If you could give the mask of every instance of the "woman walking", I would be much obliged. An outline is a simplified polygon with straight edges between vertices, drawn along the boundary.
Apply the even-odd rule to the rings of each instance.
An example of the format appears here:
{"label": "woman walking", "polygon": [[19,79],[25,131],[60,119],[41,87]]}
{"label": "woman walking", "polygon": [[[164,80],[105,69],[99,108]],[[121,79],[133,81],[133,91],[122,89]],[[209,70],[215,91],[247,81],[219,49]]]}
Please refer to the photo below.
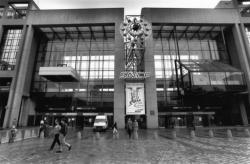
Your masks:
{"label": "woman walking", "polygon": [[55,124],[54,133],[54,139],[51,146],[49,150],[51,151],[51,149],[52,151],[56,143],[59,145],[59,151],[56,152],[61,153],[62,151],[61,144],[59,139],[60,133],[59,133],[61,129],[61,127],[58,120],[56,118],[55,122],[56,126]]}

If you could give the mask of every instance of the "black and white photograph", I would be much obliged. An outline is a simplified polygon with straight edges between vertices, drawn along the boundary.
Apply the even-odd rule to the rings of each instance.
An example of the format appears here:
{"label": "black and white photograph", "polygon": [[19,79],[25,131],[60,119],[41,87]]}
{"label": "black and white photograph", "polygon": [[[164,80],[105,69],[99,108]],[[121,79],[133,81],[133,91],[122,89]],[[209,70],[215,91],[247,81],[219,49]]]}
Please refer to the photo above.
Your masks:
{"label": "black and white photograph", "polygon": [[250,0],[0,0],[0,164],[250,164]]}

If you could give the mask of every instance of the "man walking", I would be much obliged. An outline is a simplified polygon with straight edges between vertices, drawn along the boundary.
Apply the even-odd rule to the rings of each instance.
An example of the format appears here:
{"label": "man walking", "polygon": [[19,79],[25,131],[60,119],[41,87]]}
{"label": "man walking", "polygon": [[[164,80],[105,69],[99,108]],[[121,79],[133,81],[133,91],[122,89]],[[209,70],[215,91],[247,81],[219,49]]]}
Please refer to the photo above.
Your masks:
{"label": "man walking", "polygon": [[72,146],[68,143],[66,141],[66,137],[68,130],[68,126],[64,117],[61,121],[61,128],[60,132],[62,135],[62,141],[63,145],[67,146],[69,151],[70,151]]}

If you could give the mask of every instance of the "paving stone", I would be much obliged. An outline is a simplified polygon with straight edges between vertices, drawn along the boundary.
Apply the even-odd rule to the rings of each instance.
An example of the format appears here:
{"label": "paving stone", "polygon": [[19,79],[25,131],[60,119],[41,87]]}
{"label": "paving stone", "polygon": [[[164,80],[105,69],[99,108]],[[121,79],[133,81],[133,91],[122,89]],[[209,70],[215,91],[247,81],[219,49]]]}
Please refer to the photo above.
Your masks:
{"label": "paving stone", "polygon": [[[139,130],[139,139],[137,140],[129,139],[126,131],[122,130],[119,131],[120,135],[119,139],[113,139],[112,132],[100,133],[100,138],[96,140],[95,133],[89,130],[85,130],[82,138],[80,140],[75,133],[69,136],[68,142],[72,144],[72,150],[70,151],[65,147],[62,153],[56,153],[57,147],[55,147],[54,151],[48,151],[53,138],[43,139],[35,138],[9,144],[0,144],[0,164],[24,164],[43,163],[54,164],[68,163],[73,164],[77,163],[96,164],[141,164],[190,164],[204,164],[208,163],[215,164],[233,164],[235,163],[246,164],[250,163],[250,138],[245,137],[239,133],[239,137],[234,137],[231,139],[225,138],[223,134],[218,137],[208,138],[204,131],[199,132],[195,139],[190,138],[188,131],[177,131],[177,137],[175,140],[171,139],[171,130],[161,129],[163,130]],[[156,139],[155,135],[159,136]]]}

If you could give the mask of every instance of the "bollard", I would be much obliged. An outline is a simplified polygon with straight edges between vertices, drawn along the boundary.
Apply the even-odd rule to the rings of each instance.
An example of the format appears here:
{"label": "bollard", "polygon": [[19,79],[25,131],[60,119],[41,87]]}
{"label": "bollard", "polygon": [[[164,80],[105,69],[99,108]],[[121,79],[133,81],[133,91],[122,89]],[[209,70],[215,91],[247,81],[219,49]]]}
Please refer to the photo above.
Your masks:
{"label": "bollard", "polygon": [[232,136],[233,138],[232,133],[230,129],[227,129],[227,136],[228,138],[232,138]]}
{"label": "bollard", "polygon": [[176,139],[177,138],[176,131],[174,129],[172,132],[172,139]]}
{"label": "bollard", "polygon": [[43,130],[40,134],[40,138],[44,138],[44,132]]}
{"label": "bollard", "polygon": [[155,130],[154,135],[154,139],[158,139],[158,134]]}
{"label": "bollard", "polygon": [[246,129],[248,128],[244,129],[244,131],[247,137],[250,137],[250,133],[248,129]]}
{"label": "bollard", "polygon": [[137,140],[138,140],[138,132],[136,131],[134,131],[134,139]]}
{"label": "bollard", "polygon": [[96,132],[96,139],[99,140],[100,138],[100,132]]}
{"label": "bollard", "polygon": [[214,134],[212,129],[209,129],[209,137],[212,138],[214,137]]}
{"label": "bollard", "polygon": [[191,138],[195,138],[195,131],[193,130],[191,130],[190,135]]}
{"label": "bollard", "polygon": [[77,133],[77,139],[81,139],[82,137],[81,132],[79,130]]}

